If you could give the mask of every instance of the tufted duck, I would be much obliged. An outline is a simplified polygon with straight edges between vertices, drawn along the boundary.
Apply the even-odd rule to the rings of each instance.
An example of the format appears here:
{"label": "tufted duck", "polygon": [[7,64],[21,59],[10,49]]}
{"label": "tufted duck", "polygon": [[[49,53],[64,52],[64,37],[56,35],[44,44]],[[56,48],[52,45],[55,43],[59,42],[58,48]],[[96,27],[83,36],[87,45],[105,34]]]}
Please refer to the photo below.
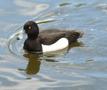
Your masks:
{"label": "tufted duck", "polygon": [[75,31],[59,30],[54,29],[52,30],[45,30],[41,32],[39,32],[39,28],[36,22],[32,21],[27,21],[29,22],[25,23],[24,27],[23,27],[25,31],[26,35],[27,33],[27,38],[24,43],[24,47],[23,48],[27,51],[42,52],[50,52],[59,50],[63,49],[67,47],[73,42],[77,41],[77,39],[83,35],[83,33]]}

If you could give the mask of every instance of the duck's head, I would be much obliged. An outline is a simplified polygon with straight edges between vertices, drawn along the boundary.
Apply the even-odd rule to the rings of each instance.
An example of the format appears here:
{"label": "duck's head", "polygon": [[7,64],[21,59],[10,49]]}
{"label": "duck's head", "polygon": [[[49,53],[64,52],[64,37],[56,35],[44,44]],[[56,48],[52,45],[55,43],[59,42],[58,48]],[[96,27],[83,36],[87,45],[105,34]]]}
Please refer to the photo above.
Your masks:
{"label": "duck's head", "polygon": [[39,32],[39,28],[36,22],[32,21],[29,21],[25,23],[23,28],[25,32],[28,36],[28,38],[32,38],[33,39],[38,37]]}

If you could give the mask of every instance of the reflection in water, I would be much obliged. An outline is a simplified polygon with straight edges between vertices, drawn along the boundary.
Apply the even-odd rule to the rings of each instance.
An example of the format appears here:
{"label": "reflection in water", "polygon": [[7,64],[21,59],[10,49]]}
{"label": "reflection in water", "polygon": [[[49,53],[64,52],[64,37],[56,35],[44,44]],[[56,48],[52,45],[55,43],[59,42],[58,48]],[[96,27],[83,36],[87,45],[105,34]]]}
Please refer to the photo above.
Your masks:
{"label": "reflection in water", "polygon": [[80,47],[84,46],[83,42],[75,42],[71,44],[69,48],[70,49],[74,47]]}
{"label": "reflection in water", "polygon": [[[57,62],[59,62],[55,60],[55,57],[59,57],[58,56],[66,54],[70,49],[74,47],[78,47],[84,45],[80,42],[73,42],[75,43],[71,43],[73,44],[68,48],[58,51],[50,53],[44,54],[43,55],[38,53],[27,53],[23,55],[24,57],[28,58],[28,63],[26,69],[26,73],[30,75],[35,74],[37,74],[40,70],[41,60],[46,60],[44,61],[50,62],[54,62],[52,63]],[[42,56],[42,59],[41,58]]]}
{"label": "reflection in water", "polygon": [[25,57],[28,58],[28,64],[26,69],[26,73],[29,74],[37,74],[39,72],[41,63],[40,58],[39,60],[40,55],[36,54],[28,53],[29,54],[24,54]]}

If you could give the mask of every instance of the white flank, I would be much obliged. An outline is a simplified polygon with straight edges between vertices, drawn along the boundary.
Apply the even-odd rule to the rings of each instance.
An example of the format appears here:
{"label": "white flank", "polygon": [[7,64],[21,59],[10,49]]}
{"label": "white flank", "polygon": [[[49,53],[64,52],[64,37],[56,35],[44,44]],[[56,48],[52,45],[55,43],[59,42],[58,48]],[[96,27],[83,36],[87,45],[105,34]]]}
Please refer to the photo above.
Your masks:
{"label": "white flank", "polygon": [[51,45],[43,45],[42,43],[43,52],[50,52],[60,50],[65,48],[68,47],[69,43],[67,38],[62,38],[60,39],[55,43]]}

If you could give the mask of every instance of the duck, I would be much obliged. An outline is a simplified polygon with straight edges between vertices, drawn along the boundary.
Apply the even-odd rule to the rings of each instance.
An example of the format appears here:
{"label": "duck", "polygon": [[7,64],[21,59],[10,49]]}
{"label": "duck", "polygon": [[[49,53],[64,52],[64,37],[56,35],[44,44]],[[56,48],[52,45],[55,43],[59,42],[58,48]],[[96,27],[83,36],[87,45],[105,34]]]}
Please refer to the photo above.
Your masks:
{"label": "duck", "polygon": [[28,21],[24,24],[23,29],[27,36],[26,41],[25,39],[23,48],[25,51],[32,52],[39,52],[43,53],[48,52],[52,52],[56,51],[61,50],[70,46],[72,43],[77,41],[78,39],[79,38],[83,36],[83,32],[76,31],[74,30],[63,30],[55,29],[51,29],[40,31],[39,28],[38,24],[34,21]]}

